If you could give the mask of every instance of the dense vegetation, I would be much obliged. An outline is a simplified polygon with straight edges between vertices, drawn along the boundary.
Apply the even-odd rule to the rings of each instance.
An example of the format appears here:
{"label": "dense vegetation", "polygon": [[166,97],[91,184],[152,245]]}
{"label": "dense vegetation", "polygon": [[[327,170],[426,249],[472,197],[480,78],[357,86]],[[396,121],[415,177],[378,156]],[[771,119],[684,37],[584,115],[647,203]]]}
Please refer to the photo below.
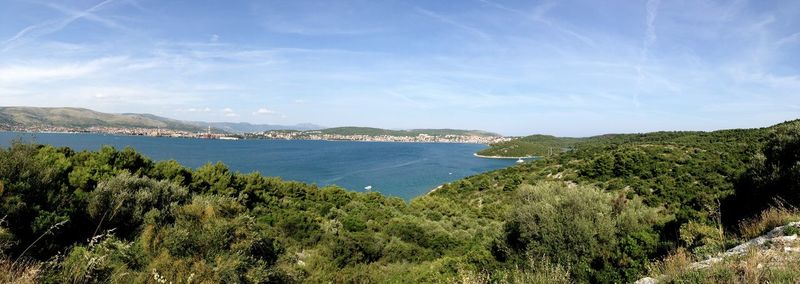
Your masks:
{"label": "dense vegetation", "polygon": [[695,259],[718,252],[747,236],[738,230],[761,210],[779,204],[786,207],[796,206],[800,200],[797,194],[800,134],[797,121],[770,128],[708,132],[667,132],[596,137],[573,143],[569,150],[532,162],[463,179],[408,202],[374,193],[356,193],[332,186],[324,188],[260,175],[233,172],[220,162],[192,170],[172,161],[153,162],[130,149],[103,148],[95,152],[76,152],[67,148],[16,143],[0,152],[0,234],[0,248],[6,258],[0,262],[0,281],[31,274],[40,282],[297,282],[514,282],[518,283],[627,282],[647,274],[651,263],[682,247]]}
{"label": "dense vegetation", "polygon": [[554,155],[570,150],[574,144],[586,139],[580,138],[572,138],[558,137],[546,135],[533,135],[519,138],[512,140],[493,144],[488,148],[482,150],[477,153],[477,155],[499,157],[531,157],[535,156],[540,157]]}

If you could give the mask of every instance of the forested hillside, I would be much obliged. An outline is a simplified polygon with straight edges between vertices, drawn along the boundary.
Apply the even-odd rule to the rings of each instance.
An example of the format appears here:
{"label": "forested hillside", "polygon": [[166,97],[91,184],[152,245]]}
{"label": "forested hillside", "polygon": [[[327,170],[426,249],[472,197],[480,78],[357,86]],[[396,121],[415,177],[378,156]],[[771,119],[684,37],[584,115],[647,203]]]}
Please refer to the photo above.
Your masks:
{"label": "forested hillside", "polygon": [[498,157],[531,157],[535,156],[540,157],[553,155],[570,150],[575,143],[586,140],[582,138],[557,137],[548,135],[531,135],[493,144],[490,147],[480,151],[476,154],[483,156]]}
{"label": "forested hillside", "polygon": [[[18,143],[0,151],[0,244],[4,257],[0,264],[0,281],[23,278],[38,282],[239,282],[256,283],[271,282],[506,283],[629,282],[657,271],[652,264],[680,252],[692,259],[702,259],[797,215],[792,208],[800,203],[798,169],[800,157],[800,122],[789,122],[769,128],[707,132],[668,132],[598,137],[570,144],[570,149],[539,160],[453,182],[409,202],[375,193],[357,193],[338,188],[284,181],[256,173],[237,173],[218,163],[191,170],[173,161],[154,162],[130,149],[103,148],[95,152],[76,152],[70,149]],[[761,214],[765,209],[782,214]]]}

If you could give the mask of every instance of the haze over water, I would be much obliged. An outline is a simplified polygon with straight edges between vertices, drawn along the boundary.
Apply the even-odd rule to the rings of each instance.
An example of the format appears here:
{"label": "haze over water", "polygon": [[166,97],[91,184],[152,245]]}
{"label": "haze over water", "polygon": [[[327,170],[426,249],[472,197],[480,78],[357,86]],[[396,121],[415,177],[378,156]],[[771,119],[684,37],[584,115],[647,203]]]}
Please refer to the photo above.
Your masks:
{"label": "haze over water", "polygon": [[409,200],[414,197],[424,194],[439,185],[468,176],[513,165],[515,160],[485,159],[473,157],[473,153],[487,146],[476,144],[418,143],[399,143],[331,141],[242,140],[236,141],[103,135],[95,134],[40,134],[0,132],[0,146],[6,147],[15,139],[21,138],[25,141],[69,147],[78,150],[97,150],[103,145],[110,145],[120,149],[130,146],[154,160],[166,160],[173,159],[188,167],[197,168],[207,163],[221,161],[234,171],[247,172],[258,171],[267,176],[278,176],[286,180],[294,180],[325,185],[336,185],[352,190],[363,191],[366,186],[372,186],[372,190]]}

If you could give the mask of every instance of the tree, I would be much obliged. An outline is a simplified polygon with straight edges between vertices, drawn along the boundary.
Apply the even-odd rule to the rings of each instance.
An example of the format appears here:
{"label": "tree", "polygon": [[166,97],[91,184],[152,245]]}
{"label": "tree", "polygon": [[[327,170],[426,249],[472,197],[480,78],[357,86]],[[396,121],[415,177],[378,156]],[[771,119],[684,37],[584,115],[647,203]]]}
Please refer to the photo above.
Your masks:
{"label": "tree", "polygon": [[169,213],[170,207],[187,202],[189,197],[187,189],[166,181],[158,181],[148,178],[136,177],[126,173],[120,175],[100,183],[95,191],[90,194],[90,200],[88,206],[88,213],[97,225],[95,233],[107,228],[113,228],[117,230],[116,234],[125,238],[130,238],[133,233],[137,232],[147,213],[152,210],[157,210]]}
{"label": "tree", "polygon": [[791,206],[796,207],[800,206],[800,123],[790,123],[777,128],[772,131],[760,153],[756,154],[750,167],[739,180],[736,186],[736,194],[727,200],[723,216],[726,217],[727,223],[732,225],[742,219],[751,217],[770,207],[777,206]]}
{"label": "tree", "polygon": [[[543,182],[535,185],[525,185],[520,188],[517,196],[518,204],[506,223],[502,241],[516,262],[522,263],[531,257],[544,257],[564,267],[569,267],[573,277],[578,281],[601,282],[618,282],[629,281],[643,270],[649,256],[655,252],[657,236],[652,227],[657,223],[656,212],[652,209],[646,207],[637,199],[629,200],[622,197],[602,192],[593,187],[579,186],[568,186],[554,182]],[[502,248],[495,253],[503,254]]]}

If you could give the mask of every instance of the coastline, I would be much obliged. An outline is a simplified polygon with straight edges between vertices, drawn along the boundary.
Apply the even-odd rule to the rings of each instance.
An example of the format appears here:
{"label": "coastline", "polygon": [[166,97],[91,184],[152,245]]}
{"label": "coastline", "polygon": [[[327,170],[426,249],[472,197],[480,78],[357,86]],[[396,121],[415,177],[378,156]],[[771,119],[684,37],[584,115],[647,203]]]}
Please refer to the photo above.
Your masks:
{"label": "coastline", "polygon": [[428,141],[405,141],[383,140],[346,139],[329,139],[299,138],[295,139],[273,138],[253,138],[245,137],[237,139],[229,139],[211,138],[191,136],[150,135],[139,134],[119,133],[102,132],[92,131],[35,131],[13,130],[0,129],[0,132],[34,134],[91,134],[100,135],[123,136],[145,137],[164,138],[198,139],[209,140],[269,140],[292,141],[314,141],[337,142],[355,142],[378,143],[410,143],[433,144],[478,144],[489,145],[483,142],[465,141],[450,141],[446,140]]}
{"label": "coastline", "polygon": [[496,156],[490,156],[480,155],[476,153],[473,153],[473,156],[481,158],[496,159],[527,159],[538,158],[541,156],[524,156],[516,157]]}
{"label": "coastline", "polygon": [[443,185],[440,185],[432,189],[424,195],[427,196],[433,194],[433,193],[442,188],[445,184],[441,184]]}
{"label": "coastline", "polygon": [[[473,152],[473,156],[481,158],[494,159],[528,159],[539,158],[542,156],[534,156],[514,157],[493,156],[478,155],[480,154],[474,153]],[[442,184],[432,189],[424,195],[428,196],[432,194],[443,187],[445,185],[450,183],[448,182],[449,183]]]}

